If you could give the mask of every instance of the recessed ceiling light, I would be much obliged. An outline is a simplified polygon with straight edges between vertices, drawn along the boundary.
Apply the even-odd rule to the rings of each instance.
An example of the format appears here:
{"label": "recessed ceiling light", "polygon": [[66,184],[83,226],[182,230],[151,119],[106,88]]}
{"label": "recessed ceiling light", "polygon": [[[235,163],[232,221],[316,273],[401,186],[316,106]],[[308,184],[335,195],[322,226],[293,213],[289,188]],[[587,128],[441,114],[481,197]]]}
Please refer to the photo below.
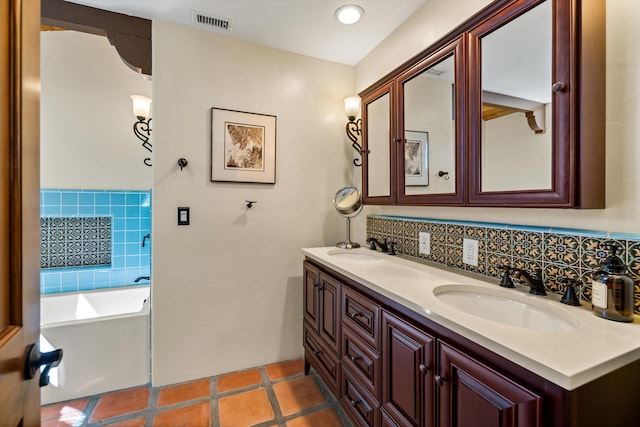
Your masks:
{"label": "recessed ceiling light", "polygon": [[334,16],[338,21],[344,24],[353,24],[359,21],[364,14],[364,10],[360,6],[354,5],[344,5],[337,9]]}

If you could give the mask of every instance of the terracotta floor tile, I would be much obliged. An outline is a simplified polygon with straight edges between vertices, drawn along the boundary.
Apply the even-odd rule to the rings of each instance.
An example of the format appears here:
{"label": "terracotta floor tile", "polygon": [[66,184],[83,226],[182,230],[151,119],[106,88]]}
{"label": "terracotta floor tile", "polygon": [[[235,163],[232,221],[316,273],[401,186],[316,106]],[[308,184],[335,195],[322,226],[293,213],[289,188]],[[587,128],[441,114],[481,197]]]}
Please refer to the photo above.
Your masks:
{"label": "terracotta floor tile", "polygon": [[278,363],[266,366],[265,368],[267,375],[270,380],[276,380],[292,376],[298,374],[303,373],[304,367],[304,363],[303,359],[295,359],[297,360],[292,360]]}
{"label": "terracotta floor tile", "polygon": [[88,415],[84,414],[84,411],[89,400],[90,399],[87,398],[81,399],[44,406],[41,409],[41,427],[67,427],[71,425],[80,425]]}
{"label": "terracotta floor tile", "polygon": [[122,421],[118,422],[104,425],[106,427],[144,427],[145,425],[145,418],[135,418],[137,419]]}
{"label": "terracotta floor tile", "polygon": [[311,408],[325,402],[326,398],[315,381],[313,376],[306,376],[291,380],[274,384],[273,388],[280,406],[283,415],[286,416]]}
{"label": "terracotta floor tile", "polygon": [[210,427],[211,423],[210,415],[211,411],[210,406],[210,401],[206,401],[197,404],[177,409],[169,410],[156,415],[153,425],[155,427]]}
{"label": "terracotta floor tile", "polygon": [[207,378],[202,380],[165,387],[160,390],[158,401],[158,406],[164,406],[199,398],[205,398],[210,396],[210,382]]}
{"label": "terracotta floor tile", "polygon": [[260,388],[225,397],[219,399],[219,414],[221,427],[247,427],[274,419],[275,415],[265,389]]}
{"label": "terracotta floor tile", "polygon": [[217,389],[218,393],[221,393],[246,387],[259,384],[262,382],[262,378],[258,369],[252,369],[250,370],[242,371],[229,374],[222,376],[218,379]]}
{"label": "terracotta floor tile", "polygon": [[131,389],[122,390],[105,394],[100,397],[90,419],[91,422],[98,421],[146,409],[148,405],[150,392],[148,387],[144,386]]}
{"label": "terracotta floor tile", "polygon": [[342,427],[344,426],[339,417],[333,408],[327,408],[294,419],[286,423],[286,427]]}

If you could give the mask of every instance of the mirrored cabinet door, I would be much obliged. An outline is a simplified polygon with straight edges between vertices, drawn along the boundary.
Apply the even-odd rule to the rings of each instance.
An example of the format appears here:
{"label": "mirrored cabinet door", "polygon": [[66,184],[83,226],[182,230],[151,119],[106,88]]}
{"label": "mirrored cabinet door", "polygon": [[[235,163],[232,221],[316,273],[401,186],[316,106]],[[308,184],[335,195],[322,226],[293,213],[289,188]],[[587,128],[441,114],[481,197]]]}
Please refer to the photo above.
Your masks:
{"label": "mirrored cabinet door", "polygon": [[[580,89],[575,68],[571,62],[579,48],[578,23],[574,20],[577,2],[571,0],[518,0],[470,31],[469,47],[470,147],[469,204],[489,206],[554,207],[579,207],[591,204],[581,202],[580,190],[592,187],[594,196],[604,191],[583,182],[580,174],[589,173],[579,163],[589,164],[590,147],[604,147],[604,136],[601,129],[596,129],[596,134],[582,138],[581,108]],[[597,108],[582,117],[598,117]],[[595,159],[592,164],[598,164],[601,160]]]}
{"label": "mirrored cabinet door", "polygon": [[362,99],[363,145],[363,182],[362,189],[364,202],[374,204],[390,204],[394,202],[392,177],[395,172],[395,154],[391,149],[392,137],[394,130],[392,115],[392,84],[387,84]]}
{"label": "mirrored cabinet door", "polygon": [[398,163],[396,174],[398,202],[404,204],[454,204],[463,202],[463,193],[462,189],[464,165],[463,139],[464,131],[464,93],[463,44],[461,37],[431,55],[422,62],[399,76],[397,83],[398,103],[400,107],[398,113],[398,143],[396,147]]}

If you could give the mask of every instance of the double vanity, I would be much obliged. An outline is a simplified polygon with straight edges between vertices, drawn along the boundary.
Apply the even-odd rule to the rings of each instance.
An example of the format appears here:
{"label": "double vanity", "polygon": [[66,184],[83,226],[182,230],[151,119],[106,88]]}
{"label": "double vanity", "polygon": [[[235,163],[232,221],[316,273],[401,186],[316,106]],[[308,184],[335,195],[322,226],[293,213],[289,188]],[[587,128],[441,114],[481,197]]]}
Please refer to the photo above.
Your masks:
{"label": "double vanity", "polygon": [[559,295],[536,296],[525,286],[508,289],[499,287],[497,280],[448,270],[366,249],[344,250],[333,247],[304,249],[304,343],[306,368],[313,366],[330,390],[337,396],[356,425],[373,426],[630,426],[640,424],[640,409],[636,401],[640,393],[640,318],[629,324],[608,321],[593,315],[587,302],[578,307],[561,304]]}

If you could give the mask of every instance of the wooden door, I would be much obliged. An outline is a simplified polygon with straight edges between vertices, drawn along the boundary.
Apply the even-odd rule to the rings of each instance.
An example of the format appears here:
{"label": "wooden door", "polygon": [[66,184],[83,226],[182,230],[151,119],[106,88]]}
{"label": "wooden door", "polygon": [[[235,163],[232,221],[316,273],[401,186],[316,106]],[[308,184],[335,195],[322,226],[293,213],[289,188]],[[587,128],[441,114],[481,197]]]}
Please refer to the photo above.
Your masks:
{"label": "wooden door", "polygon": [[319,295],[318,291],[319,283],[319,269],[305,261],[303,265],[303,295],[304,307],[303,318],[316,333],[319,333]]}
{"label": "wooden door", "polygon": [[0,97],[2,104],[0,111],[0,394],[0,426],[36,426],[40,424],[40,392],[37,374],[34,380],[25,380],[23,374],[27,345],[37,342],[39,334],[39,178],[39,65],[40,45],[39,40],[40,0],[0,0]]}
{"label": "wooden door", "polygon": [[440,388],[440,427],[464,427],[472,425],[479,427],[542,427],[542,398],[537,394],[514,382],[468,356],[441,342],[439,346],[440,366],[439,380]]}
{"label": "wooden door", "polygon": [[435,421],[434,410],[434,379],[433,375],[434,363],[434,338],[388,313],[383,312],[382,321],[382,349],[383,353],[382,396],[382,407],[398,426],[404,427],[433,426]]}
{"label": "wooden door", "polygon": [[338,355],[340,354],[339,347],[341,343],[341,338],[339,334],[340,328],[339,309],[340,297],[339,293],[340,289],[340,282],[324,273],[320,272],[320,284],[319,288],[320,298],[320,310],[319,333],[326,343],[331,346],[332,350]]}

